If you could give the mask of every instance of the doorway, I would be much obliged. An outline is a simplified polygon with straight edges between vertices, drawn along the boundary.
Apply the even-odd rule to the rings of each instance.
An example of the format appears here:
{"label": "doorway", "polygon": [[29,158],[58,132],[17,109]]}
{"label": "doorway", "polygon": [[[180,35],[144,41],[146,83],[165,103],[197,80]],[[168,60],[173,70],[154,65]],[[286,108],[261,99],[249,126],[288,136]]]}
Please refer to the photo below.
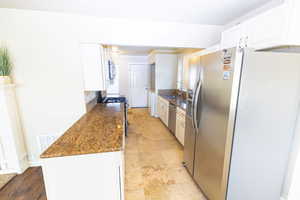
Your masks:
{"label": "doorway", "polygon": [[150,85],[150,68],[149,64],[129,64],[130,73],[130,103],[131,107],[147,107],[148,105],[148,89]]}

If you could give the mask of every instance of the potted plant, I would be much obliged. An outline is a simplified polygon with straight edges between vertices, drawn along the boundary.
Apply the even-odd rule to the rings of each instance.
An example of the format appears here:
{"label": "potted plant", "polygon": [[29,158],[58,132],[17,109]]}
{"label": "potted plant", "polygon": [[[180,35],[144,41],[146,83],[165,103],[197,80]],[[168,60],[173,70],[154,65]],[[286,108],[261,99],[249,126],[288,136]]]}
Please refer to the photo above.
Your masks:
{"label": "potted plant", "polygon": [[2,48],[4,47],[0,48],[0,84],[10,84],[11,82],[10,75],[12,66],[8,52],[7,48]]}

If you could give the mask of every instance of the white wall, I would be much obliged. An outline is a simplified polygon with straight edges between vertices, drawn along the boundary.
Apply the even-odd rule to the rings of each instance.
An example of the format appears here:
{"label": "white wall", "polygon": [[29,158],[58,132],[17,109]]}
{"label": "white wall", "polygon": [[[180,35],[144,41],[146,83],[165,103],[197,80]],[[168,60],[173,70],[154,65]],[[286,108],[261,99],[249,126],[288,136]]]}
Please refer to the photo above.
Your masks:
{"label": "white wall", "polygon": [[107,44],[141,46],[170,47],[200,48],[208,47],[220,41],[221,37],[222,26],[191,24],[185,24],[165,22],[135,21],[112,19],[102,19],[90,17],[77,17],[77,24],[80,28],[79,32],[80,40],[87,42],[97,42]]}
{"label": "white wall", "polygon": [[225,25],[226,28],[228,28],[238,24],[253,17],[262,13],[279,5],[283,4],[283,3],[288,0],[270,0],[268,3],[264,4],[261,6],[244,14],[243,16],[237,18]]}
{"label": "white wall", "polygon": [[71,18],[47,13],[26,12],[14,10],[0,9],[0,22],[1,30],[0,39],[1,43],[7,46],[12,57],[14,65],[13,77],[17,87],[17,97],[19,104],[30,160],[34,161],[38,160],[40,152],[38,147],[37,136],[43,134],[60,135],[85,112],[85,107],[83,89],[82,69],[80,63],[78,41],[76,33],[77,28],[70,23]]}
{"label": "white wall", "polygon": [[129,64],[148,64],[148,57],[146,56],[134,56],[126,55],[122,55],[117,59],[116,59],[118,67],[119,67],[119,87],[120,93],[121,95],[125,95],[128,100],[130,96],[130,75],[129,70],[130,72]]}
{"label": "white wall", "polygon": [[[94,42],[108,44],[143,45],[154,46],[187,47],[204,48],[219,40],[221,27],[205,25],[147,22],[137,21],[137,22],[113,19],[104,19],[75,15],[36,11],[9,9],[0,8],[0,43],[8,47],[14,62],[13,78],[17,84],[17,95],[27,143],[31,162],[37,161],[40,153],[38,147],[37,136],[41,134],[60,135],[85,113],[85,103],[84,99],[82,71],[79,47],[79,42]],[[128,95],[128,84],[126,78],[122,76],[121,93]],[[128,70],[122,68],[122,74]]]}
{"label": "white wall", "polygon": [[282,193],[282,197],[286,200],[297,200],[296,195],[300,195],[299,186],[300,188],[300,178],[299,180],[300,174],[300,155],[299,151],[300,147],[300,117],[298,114],[297,124],[295,130],[295,134],[293,140],[293,144],[291,148],[291,152],[289,158],[289,162],[287,167],[287,171],[284,184],[283,183]]}
{"label": "white wall", "polygon": [[[291,170],[290,177],[289,176],[290,180],[289,185],[290,187],[288,191],[287,192],[289,193],[285,193],[284,200],[299,200],[300,194],[300,189],[299,191],[300,185],[300,157],[299,148],[294,152],[293,159],[291,160],[293,165],[291,165],[290,170]],[[298,142],[299,144],[299,141]]]}

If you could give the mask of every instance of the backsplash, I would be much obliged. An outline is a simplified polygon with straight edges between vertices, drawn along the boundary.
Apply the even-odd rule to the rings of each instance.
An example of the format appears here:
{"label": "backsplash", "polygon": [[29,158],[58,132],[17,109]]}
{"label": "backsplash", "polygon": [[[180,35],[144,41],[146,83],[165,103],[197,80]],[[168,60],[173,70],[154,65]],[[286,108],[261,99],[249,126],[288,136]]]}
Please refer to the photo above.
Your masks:
{"label": "backsplash", "polygon": [[86,110],[88,113],[91,109],[95,108],[94,107],[97,103],[97,92],[95,91],[86,91],[84,92],[85,98]]}
{"label": "backsplash", "polygon": [[85,103],[88,103],[95,99],[97,97],[96,92],[97,91],[85,91],[84,93],[85,99]]}
{"label": "backsplash", "polygon": [[40,153],[44,152],[49,146],[57,140],[59,136],[54,135],[50,135],[44,134],[43,135],[39,135],[38,138],[37,137],[39,147]]}
{"label": "backsplash", "polygon": [[162,94],[166,95],[170,95],[183,96],[181,97],[186,98],[186,93],[185,91],[181,91],[177,89],[162,89],[164,90],[160,90],[159,89],[158,94],[164,95]]}

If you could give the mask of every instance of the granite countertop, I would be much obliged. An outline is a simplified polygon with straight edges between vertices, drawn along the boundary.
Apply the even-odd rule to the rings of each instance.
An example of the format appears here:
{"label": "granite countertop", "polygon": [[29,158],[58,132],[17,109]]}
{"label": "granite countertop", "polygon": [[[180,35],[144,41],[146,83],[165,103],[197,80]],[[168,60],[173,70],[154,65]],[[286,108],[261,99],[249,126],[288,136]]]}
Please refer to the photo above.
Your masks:
{"label": "granite countertop", "polygon": [[123,108],[123,104],[117,103],[110,104],[97,104],[92,110],[87,113],[82,117],[73,125],[55,142],[39,157],[44,158],[61,157],[66,156],[88,154],[119,151],[123,149],[123,141],[124,137],[123,126],[123,119],[124,115]]}
{"label": "granite countertop", "polygon": [[171,103],[184,110],[185,112],[186,110],[186,99],[184,97],[174,93],[175,94],[162,94],[162,93],[158,95],[162,97]]}

